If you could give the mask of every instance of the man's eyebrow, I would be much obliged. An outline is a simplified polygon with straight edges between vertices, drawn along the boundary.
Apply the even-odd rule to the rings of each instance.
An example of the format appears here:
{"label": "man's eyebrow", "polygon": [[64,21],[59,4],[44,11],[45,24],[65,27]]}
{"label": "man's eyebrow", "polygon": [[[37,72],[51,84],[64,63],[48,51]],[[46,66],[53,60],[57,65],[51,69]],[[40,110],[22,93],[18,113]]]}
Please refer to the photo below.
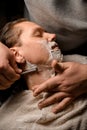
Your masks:
{"label": "man's eyebrow", "polygon": [[45,30],[44,29],[40,27],[37,27],[33,29],[34,33],[36,31],[41,31],[45,32]]}

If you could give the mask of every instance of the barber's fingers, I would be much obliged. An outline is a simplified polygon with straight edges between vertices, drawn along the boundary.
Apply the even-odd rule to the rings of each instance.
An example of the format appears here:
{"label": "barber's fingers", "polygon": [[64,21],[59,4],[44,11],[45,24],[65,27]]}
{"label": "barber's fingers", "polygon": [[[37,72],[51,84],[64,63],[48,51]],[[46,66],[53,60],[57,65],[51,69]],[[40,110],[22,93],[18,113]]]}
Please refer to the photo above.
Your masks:
{"label": "barber's fingers", "polygon": [[61,73],[68,68],[67,64],[62,62],[58,62],[55,60],[53,60],[51,65],[55,70],[57,73]]}
{"label": "barber's fingers", "polygon": [[13,82],[9,81],[8,80],[7,78],[2,75],[0,75],[0,90],[4,90],[8,88],[12,85]]}
{"label": "barber's fingers", "polygon": [[13,69],[8,63],[6,67],[5,65],[1,71],[0,76],[2,74],[4,76],[3,80],[6,79],[7,79],[9,83],[9,81],[13,81],[13,82],[20,78],[20,74],[16,73],[14,69]]}
{"label": "barber's fingers", "polygon": [[[63,72],[65,69],[67,69],[67,66],[66,65],[64,65],[64,63],[58,63],[54,60],[52,64],[52,67],[54,67],[56,71],[56,72],[60,73],[54,77],[53,77],[47,80],[48,80],[41,84],[43,84],[37,85],[33,87],[34,96],[36,96],[42,92],[44,91],[51,91],[52,89],[55,89],[57,87],[58,90],[58,87],[62,82],[64,80],[64,75]],[[61,74],[60,74],[61,73]]]}
{"label": "barber's fingers", "polygon": [[51,65],[55,70],[56,72],[61,73],[64,69],[63,64],[61,63],[59,63],[55,60],[54,59]]}
{"label": "barber's fingers", "polygon": [[66,107],[67,109],[67,107],[73,100],[73,98],[69,97],[64,98],[61,102],[57,103],[52,109],[52,112],[56,114],[57,113],[65,109]]}
{"label": "barber's fingers", "polygon": [[12,84],[12,82],[4,84],[0,84],[0,90],[5,90],[9,88]]}
{"label": "barber's fingers", "polygon": [[39,85],[34,86],[32,89],[34,93],[33,92],[34,96],[36,96],[42,92],[44,91],[45,92],[51,91],[51,90],[56,88],[56,86],[57,88],[60,83],[59,79],[58,81],[58,76],[53,77],[51,78]]}
{"label": "barber's fingers", "polygon": [[51,95],[47,98],[40,102],[38,105],[40,109],[44,107],[49,106],[49,105],[61,102],[63,99],[70,96],[68,93],[62,92],[58,92],[56,93],[55,93]]}
{"label": "barber's fingers", "polygon": [[13,68],[11,66],[7,65],[8,66],[5,66],[1,69],[0,74],[0,90],[3,90],[9,88],[14,82],[20,78],[20,74],[17,74]]}

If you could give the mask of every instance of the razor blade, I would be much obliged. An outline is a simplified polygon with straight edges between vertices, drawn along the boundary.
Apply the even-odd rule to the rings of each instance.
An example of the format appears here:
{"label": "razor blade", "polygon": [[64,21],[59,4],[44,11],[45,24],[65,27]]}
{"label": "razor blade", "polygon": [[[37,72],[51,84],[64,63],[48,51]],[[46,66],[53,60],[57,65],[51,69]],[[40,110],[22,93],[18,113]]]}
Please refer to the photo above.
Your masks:
{"label": "razor blade", "polygon": [[37,71],[37,65],[33,64],[31,64],[31,63],[27,61],[26,64],[26,69],[22,71],[21,75],[25,75],[25,74]]}

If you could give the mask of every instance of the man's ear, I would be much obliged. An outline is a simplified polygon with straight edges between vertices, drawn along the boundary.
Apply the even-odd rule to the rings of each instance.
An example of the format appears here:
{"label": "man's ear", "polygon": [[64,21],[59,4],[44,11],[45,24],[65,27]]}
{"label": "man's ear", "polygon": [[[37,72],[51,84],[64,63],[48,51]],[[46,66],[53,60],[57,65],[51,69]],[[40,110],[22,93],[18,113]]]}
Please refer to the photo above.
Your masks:
{"label": "man's ear", "polygon": [[25,59],[16,48],[10,48],[10,49],[13,53],[15,55],[15,59],[17,63],[25,63],[27,61]]}

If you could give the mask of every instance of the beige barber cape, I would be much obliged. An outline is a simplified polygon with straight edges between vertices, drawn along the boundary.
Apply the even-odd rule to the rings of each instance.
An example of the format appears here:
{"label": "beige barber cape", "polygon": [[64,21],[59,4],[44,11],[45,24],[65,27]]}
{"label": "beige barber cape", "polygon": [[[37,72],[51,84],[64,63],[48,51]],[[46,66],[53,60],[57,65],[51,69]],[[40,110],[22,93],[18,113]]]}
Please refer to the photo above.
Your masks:
{"label": "beige barber cape", "polygon": [[[84,94],[84,95],[78,98],[69,106],[64,110],[63,111],[56,114],[52,113],[51,110],[53,106],[54,105],[44,108],[41,111],[38,107],[38,103],[45,97],[45,94],[43,93],[36,97],[33,97],[33,94],[31,90],[26,90],[18,94],[12,95],[0,108],[0,130],[87,130],[87,95]],[[82,58],[84,61],[85,62],[84,58],[82,56]]]}

